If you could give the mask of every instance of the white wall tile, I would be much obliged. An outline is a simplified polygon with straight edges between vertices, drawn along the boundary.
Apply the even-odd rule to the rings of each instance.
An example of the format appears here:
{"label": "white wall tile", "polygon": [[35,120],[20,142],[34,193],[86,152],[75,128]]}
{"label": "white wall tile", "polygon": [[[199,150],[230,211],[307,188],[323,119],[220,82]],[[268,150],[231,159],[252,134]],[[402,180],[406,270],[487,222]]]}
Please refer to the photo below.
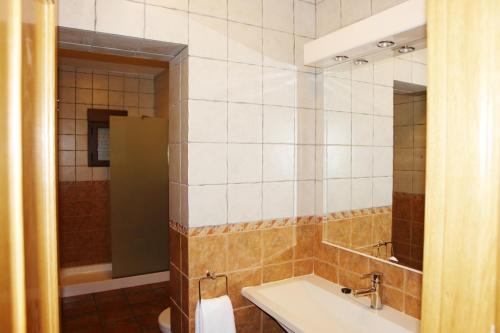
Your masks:
{"label": "white wall tile", "polygon": [[227,0],[189,0],[189,11],[194,12],[200,14],[218,17],[223,18],[227,18]]}
{"label": "white wall tile", "polygon": [[263,102],[268,105],[295,106],[295,95],[296,79],[294,71],[280,69],[274,68],[264,67],[264,91]]}
{"label": "white wall tile", "polygon": [[250,25],[232,22],[228,22],[228,59],[232,61],[260,65],[262,64],[262,28],[250,26]]}
{"label": "white wall tile", "polygon": [[262,144],[228,144],[228,182],[231,183],[256,182],[262,181]]}
{"label": "white wall tile", "polygon": [[388,176],[392,176],[393,172],[393,147],[374,147],[374,155],[373,176],[375,177]]}
{"label": "white wall tile", "polygon": [[188,149],[188,161],[189,165],[188,174],[189,185],[216,184],[222,184],[227,182],[227,148],[226,144],[212,143],[190,143]]}
{"label": "white wall tile", "polygon": [[263,0],[263,23],[264,27],[291,33],[293,33],[293,0]]}
{"label": "white wall tile", "polygon": [[96,30],[102,32],[141,38],[144,37],[144,4],[123,0],[97,0],[96,5]]}
{"label": "white wall tile", "polygon": [[315,84],[316,86],[315,78],[315,74],[305,73],[301,72],[297,72],[297,107],[302,108],[308,108],[312,109],[315,108]]}
{"label": "white wall tile", "polygon": [[355,22],[367,17],[371,15],[371,0],[341,0],[341,12],[342,26],[350,25]]}
{"label": "white wall tile", "polygon": [[346,211],[351,209],[351,179],[332,179],[327,181],[327,212],[333,212]]}
{"label": "white wall tile", "polygon": [[222,61],[205,59],[194,57],[189,57],[189,94],[190,98],[212,100],[227,101],[227,63]]}
{"label": "white wall tile", "polygon": [[324,89],[323,93],[324,97],[324,107],[326,110],[341,111],[351,111],[351,81],[344,79],[340,79],[333,76],[333,73],[329,72],[330,73],[325,73],[324,80]]}
{"label": "white wall tile", "polygon": [[263,30],[263,43],[264,65],[269,66],[283,68],[291,68],[294,63],[294,37],[292,34],[266,29]]}
{"label": "white wall tile", "polygon": [[427,86],[427,66],[423,64],[417,63],[413,62],[415,63],[412,63],[412,81],[415,85],[416,84],[424,86]]}
{"label": "white wall tile", "polygon": [[242,102],[259,104],[262,103],[262,69],[260,66],[235,63],[229,63],[229,85],[228,98],[230,102]]}
{"label": "white wall tile", "polygon": [[176,221],[180,224],[180,186],[178,183],[170,182],[169,185],[169,219]]}
{"label": "white wall tile", "polygon": [[257,183],[253,184],[228,184],[228,223],[234,223],[256,221],[260,220],[262,217],[262,183]]}
{"label": "white wall tile", "polygon": [[323,0],[323,1],[316,3],[316,25],[317,37],[321,37],[331,32],[340,28],[341,24],[340,4],[341,0]]}
{"label": "white wall tile", "polygon": [[314,215],[315,211],[315,181],[298,181],[296,191],[296,216],[307,216]]}
{"label": "white wall tile", "polygon": [[95,27],[95,0],[66,0],[58,2],[58,25],[65,27],[93,31]]}
{"label": "white wall tile", "polygon": [[296,155],[297,153],[297,179],[302,180],[315,180],[315,150],[316,150],[314,145],[298,145]]}
{"label": "white wall tile", "polygon": [[373,114],[373,85],[371,84],[361,82],[353,81],[352,84],[352,113]]}
{"label": "white wall tile", "polygon": [[189,141],[198,142],[227,142],[227,103],[223,102],[200,101],[196,100],[189,100],[189,131],[188,133]]}
{"label": "white wall tile", "polygon": [[380,85],[393,86],[394,76],[394,60],[391,56],[391,58],[378,61],[374,63],[374,83]]}
{"label": "white wall tile", "polygon": [[351,147],[347,146],[327,146],[327,178],[346,178],[351,176]]}
{"label": "white wall tile", "polygon": [[258,143],[262,142],[262,106],[260,105],[249,104],[229,103],[228,120],[228,138],[229,142]]}
{"label": "white wall tile", "polygon": [[394,61],[394,80],[398,81],[407,82],[411,82],[412,64],[410,61],[404,60],[397,58]]}
{"label": "white wall tile", "polygon": [[169,168],[169,180],[175,182],[180,182],[180,166],[181,160],[180,149],[180,144],[169,144],[169,160],[168,164]]}
{"label": "white wall tile", "polygon": [[189,226],[189,186],[185,185],[180,185],[180,218],[181,224],[185,226]]}
{"label": "white wall tile", "polygon": [[345,145],[351,143],[351,113],[327,111],[326,114],[326,120],[327,142],[329,144],[341,144]]}
{"label": "white wall tile", "polygon": [[352,145],[373,145],[373,115],[353,114],[352,117]]}
{"label": "white wall tile", "polygon": [[[187,44],[188,40],[188,16],[186,12],[154,6],[146,5],[146,11],[145,38],[150,39],[174,43]],[[128,24],[129,20],[124,20],[124,16],[120,18],[122,22],[126,22]]]}
{"label": "white wall tile", "polygon": [[263,181],[274,181],[293,180],[294,176],[294,145],[277,144],[263,144]]}
{"label": "white wall tile", "polygon": [[262,0],[228,0],[228,16],[229,20],[245,23],[258,26],[262,26]]}
{"label": "white wall tile", "polygon": [[263,143],[294,143],[295,136],[294,135],[294,126],[295,114],[294,109],[286,107],[270,106],[265,105],[263,109]]}
{"label": "white wall tile", "polygon": [[386,117],[382,117],[374,116],[374,146],[393,146],[393,118]]}
{"label": "white wall tile", "polygon": [[374,75],[373,68],[373,64],[369,63],[370,64],[361,65],[357,65],[353,64],[352,67],[352,80],[357,81],[365,82],[368,83],[372,83],[373,81]]}
{"label": "white wall tile", "polygon": [[314,4],[309,3],[299,0],[295,0],[294,9],[295,18],[294,21],[295,30],[295,34],[312,38],[315,38],[316,33],[314,24],[315,20],[316,9]]}
{"label": "white wall tile", "polygon": [[267,219],[289,217],[293,217],[294,201],[294,182],[271,182],[263,184],[263,219]]}
{"label": "white wall tile", "polygon": [[372,147],[356,147],[355,145],[352,149],[352,177],[372,177],[373,171],[373,151]]}
{"label": "white wall tile", "polygon": [[186,11],[188,10],[188,0],[145,0],[145,3],[164,7],[178,9]]}
{"label": "white wall tile", "polygon": [[373,178],[373,206],[376,207],[387,206],[392,204],[392,191],[393,181],[392,177],[384,177],[380,178]]}
{"label": "white wall tile", "polygon": [[227,57],[228,38],[227,29],[227,21],[220,19],[194,14],[189,14],[189,54],[191,55],[212,58],[225,60]]}
{"label": "white wall tile", "polygon": [[394,6],[403,2],[407,0],[372,0],[372,14],[375,14]]}
{"label": "white wall tile", "polygon": [[315,144],[315,114],[316,114],[315,110],[305,109],[298,109],[296,115],[297,120],[295,126],[295,130],[297,134],[297,140],[296,138],[298,144]]}
{"label": "white wall tile", "polygon": [[188,192],[189,214],[189,227],[196,227],[210,225],[219,225],[227,223],[227,185],[207,185],[203,186],[189,186]]}
{"label": "white wall tile", "polygon": [[359,178],[355,179],[352,179],[352,198],[351,209],[357,209],[368,208],[372,207],[372,178]]}
{"label": "white wall tile", "polygon": [[393,110],[394,106],[393,101],[393,88],[375,85],[374,88],[374,102],[373,100],[374,108],[374,114],[379,115],[389,116],[393,116]]}

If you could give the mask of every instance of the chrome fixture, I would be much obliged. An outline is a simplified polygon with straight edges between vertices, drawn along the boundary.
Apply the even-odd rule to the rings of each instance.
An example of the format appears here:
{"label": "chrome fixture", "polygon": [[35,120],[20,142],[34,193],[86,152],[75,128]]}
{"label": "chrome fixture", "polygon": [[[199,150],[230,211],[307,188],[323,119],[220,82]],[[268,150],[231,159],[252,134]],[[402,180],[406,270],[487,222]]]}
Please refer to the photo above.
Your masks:
{"label": "chrome fixture", "polygon": [[354,65],[364,65],[368,63],[368,61],[364,59],[357,59],[353,61]]}
{"label": "chrome fixture", "polygon": [[341,55],[342,56],[335,56],[333,59],[338,62],[342,61],[346,61],[349,57]]}
{"label": "chrome fixture", "polygon": [[372,272],[364,275],[363,274],[363,278],[371,277],[371,288],[365,288],[353,290],[353,295],[356,297],[366,296],[370,296],[371,302],[370,307],[374,309],[382,309],[383,306],[382,301],[382,295],[380,287],[381,282],[381,278],[384,274],[380,272]]}
{"label": "chrome fixture", "polygon": [[383,40],[385,41],[381,41],[377,43],[377,46],[380,48],[386,48],[393,47],[395,44],[395,42],[391,41],[387,41]]}
{"label": "chrome fixture", "polygon": [[404,46],[400,48],[399,48],[398,52],[404,54],[409,53],[415,51],[415,48],[410,46],[404,45],[406,46]]}

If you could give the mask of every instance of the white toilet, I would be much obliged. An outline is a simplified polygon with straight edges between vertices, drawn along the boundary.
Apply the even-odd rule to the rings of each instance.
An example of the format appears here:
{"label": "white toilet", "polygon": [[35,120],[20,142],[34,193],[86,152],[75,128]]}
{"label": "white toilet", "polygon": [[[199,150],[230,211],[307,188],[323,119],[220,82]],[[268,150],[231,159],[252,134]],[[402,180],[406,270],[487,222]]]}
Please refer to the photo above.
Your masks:
{"label": "white toilet", "polygon": [[158,318],[158,321],[160,329],[162,333],[171,333],[171,319],[170,308],[168,308],[161,312],[161,313]]}

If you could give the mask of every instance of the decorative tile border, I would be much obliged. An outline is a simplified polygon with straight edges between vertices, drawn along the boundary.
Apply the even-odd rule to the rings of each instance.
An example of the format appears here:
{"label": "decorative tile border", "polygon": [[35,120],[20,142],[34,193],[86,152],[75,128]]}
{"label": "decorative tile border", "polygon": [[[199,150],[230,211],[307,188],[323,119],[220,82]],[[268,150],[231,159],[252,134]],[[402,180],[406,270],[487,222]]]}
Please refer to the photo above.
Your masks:
{"label": "decorative tile border", "polygon": [[316,216],[286,217],[286,218],[247,222],[214,226],[206,226],[189,228],[174,221],[169,221],[171,228],[188,237],[201,237],[210,235],[214,235],[234,233],[257,230],[263,230],[294,225],[305,225],[323,223],[327,222],[329,220],[344,219],[348,218],[378,214],[388,213],[392,212],[392,206],[385,206],[383,207],[379,207],[364,209],[330,213],[325,216]]}

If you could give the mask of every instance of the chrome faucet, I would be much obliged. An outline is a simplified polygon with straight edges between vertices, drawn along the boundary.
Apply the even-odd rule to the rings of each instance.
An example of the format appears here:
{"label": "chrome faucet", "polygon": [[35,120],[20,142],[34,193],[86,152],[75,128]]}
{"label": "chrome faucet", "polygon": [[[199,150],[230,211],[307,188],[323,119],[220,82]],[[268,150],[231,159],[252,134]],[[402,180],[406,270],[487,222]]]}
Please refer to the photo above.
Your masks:
{"label": "chrome faucet", "polygon": [[372,272],[364,275],[363,274],[363,278],[371,277],[371,288],[365,288],[353,290],[353,295],[356,297],[366,296],[370,296],[371,302],[370,307],[374,309],[382,309],[383,306],[382,301],[382,295],[380,287],[381,287],[381,278],[384,274],[380,272]]}

